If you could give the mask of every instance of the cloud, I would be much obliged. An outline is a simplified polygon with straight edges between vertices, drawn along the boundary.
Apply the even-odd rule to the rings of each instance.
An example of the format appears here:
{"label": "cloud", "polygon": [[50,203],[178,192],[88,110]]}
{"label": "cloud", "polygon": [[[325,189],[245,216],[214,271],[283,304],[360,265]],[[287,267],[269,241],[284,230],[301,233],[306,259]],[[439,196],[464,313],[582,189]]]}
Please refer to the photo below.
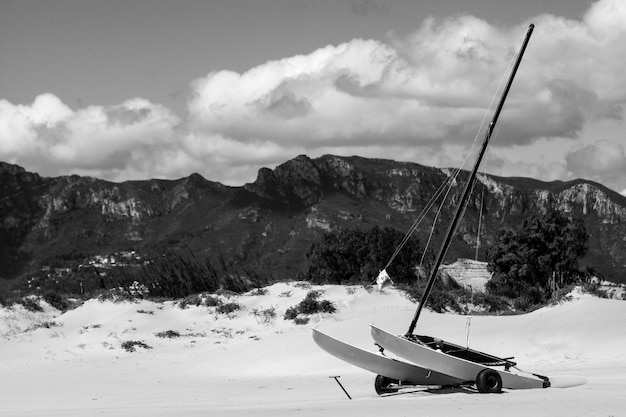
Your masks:
{"label": "cloud", "polygon": [[623,144],[605,140],[602,140],[569,153],[566,158],[567,166],[570,171],[575,175],[594,179],[619,177],[626,182],[626,155]]}
{"label": "cloud", "polygon": [[[495,93],[521,41],[526,25],[503,30],[471,16],[461,16],[442,20],[427,19],[413,35],[403,39],[393,39],[389,45],[378,41],[356,39],[340,45],[322,48],[308,55],[292,57],[266,63],[241,74],[228,71],[213,72],[193,83],[195,95],[189,103],[190,117],[195,126],[240,140],[270,140],[279,143],[297,139],[306,147],[312,148],[330,141],[357,147],[366,146],[381,138],[419,145],[439,141],[466,141],[469,132],[476,132],[489,104],[497,97]],[[559,137],[576,138],[588,120],[618,117],[626,95],[626,82],[612,75],[612,68],[621,65],[619,55],[608,55],[606,49],[622,50],[625,38],[616,23],[614,33],[602,26],[597,5],[582,22],[570,21],[548,15],[539,17],[528,60],[523,63],[509,100],[500,145],[528,144],[541,137]],[[608,61],[606,66],[598,68],[598,61]]]}
{"label": "cloud", "polygon": [[[418,162],[430,165],[456,165],[478,131],[490,105],[492,109],[529,22],[503,28],[471,16],[462,15],[442,19],[428,18],[410,36],[391,36],[387,41],[358,39],[323,47],[309,53],[266,62],[244,72],[214,71],[191,82],[186,114],[179,118],[163,106],[136,97],[114,106],[87,106],[73,111],[53,94],[41,94],[29,105],[16,105],[0,99],[0,151],[3,158],[50,175],[73,172],[117,179],[184,176],[195,170],[210,179],[236,185],[253,180],[260,166],[273,166],[304,152],[313,157],[326,153],[353,154]],[[533,18],[536,28],[501,117],[497,139],[491,147],[502,163],[493,166],[503,175],[536,175],[547,180],[581,174],[617,182],[612,172],[626,170],[613,163],[613,171],[601,168],[610,160],[599,157],[593,166],[581,156],[590,152],[604,156],[607,148],[617,144],[617,138],[605,137],[606,143],[581,142],[587,126],[607,120],[622,121],[626,99],[626,79],[623,75],[623,58],[626,54],[626,2],[616,0],[602,0],[593,4],[580,21],[548,15]],[[538,161],[532,146],[553,141],[563,144],[552,157]],[[376,12],[376,2],[353,3],[353,11]]]}
{"label": "cloud", "polygon": [[168,109],[141,99],[133,99],[112,107],[90,106],[74,112],[56,96],[47,93],[36,97],[31,105],[15,105],[5,100],[0,100],[0,153],[5,160],[17,161],[26,166],[37,166],[43,174],[56,175],[69,171],[94,175],[102,175],[106,178],[115,178],[118,172],[124,178],[137,167],[143,167],[140,171],[142,176],[149,172],[154,174],[158,172],[157,164],[163,159],[163,152],[174,151],[180,145],[172,129],[180,122]]}

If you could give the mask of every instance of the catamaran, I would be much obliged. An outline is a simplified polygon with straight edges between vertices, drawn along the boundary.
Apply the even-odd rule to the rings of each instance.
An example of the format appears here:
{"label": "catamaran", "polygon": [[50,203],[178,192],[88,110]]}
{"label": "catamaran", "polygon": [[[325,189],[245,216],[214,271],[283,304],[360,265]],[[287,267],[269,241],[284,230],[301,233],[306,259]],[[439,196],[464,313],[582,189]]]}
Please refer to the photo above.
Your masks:
{"label": "catamaran", "polygon": [[527,32],[491,121],[487,129],[479,152],[439,251],[425,289],[407,332],[403,335],[395,335],[370,324],[371,336],[380,348],[380,354],[385,350],[409,362],[407,362],[368,352],[337,340],[313,328],[313,338],[320,347],[329,353],[345,361],[378,374],[375,383],[376,391],[380,394],[396,390],[403,385],[455,385],[475,386],[481,393],[499,393],[503,388],[514,389],[546,388],[551,385],[548,377],[524,371],[518,368],[512,358],[502,358],[445,341],[433,336],[413,334],[418,320],[432,290],[439,270],[465,210],[476,179],[477,173],[527,46],[534,28],[532,23],[528,28]]}

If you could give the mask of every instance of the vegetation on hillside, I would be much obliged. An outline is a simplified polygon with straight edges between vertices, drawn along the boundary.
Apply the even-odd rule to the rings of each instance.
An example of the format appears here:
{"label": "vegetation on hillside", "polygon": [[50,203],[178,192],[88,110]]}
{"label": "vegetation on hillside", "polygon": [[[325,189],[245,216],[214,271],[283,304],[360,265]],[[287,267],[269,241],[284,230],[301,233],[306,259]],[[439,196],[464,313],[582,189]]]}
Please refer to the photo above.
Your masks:
{"label": "vegetation on hillside", "polygon": [[253,271],[249,271],[232,263],[221,257],[215,262],[206,257],[200,258],[190,252],[186,255],[174,252],[170,252],[153,261],[132,269],[118,268],[111,280],[118,288],[131,296],[144,296],[174,298],[182,298],[193,294],[223,290],[241,293],[266,284],[268,282]]}
{"label": "vegetation on hillside", "polygon": [[93,266],[69,271],[65,276],[49,278],[44,275],[34,277],[25,282],[18,282],[4,295],[0,294],[0,305],[6,305],[14,302],[28,303],[26,295],[35,295],[41,297],[51,305],[62,311],[71,308],[65,296],[70,296],[81,299],[96,297],[107,298],[162,298],[187,300],[187,297],[204,292],[212,293],[222,291],[242,293],[269,283],[267,279],[258,274],[220,256],[216,259],[212,259],[207,256],[198,256],[191,251],[183,252],[169,251],[144,263],[126,264],[122,263],[103,269]]}
{"label": "vegetation on hillside", "polygon": [[[473,294],[450,279],[437,278],[427,305],[436,311],[452,310],[461,313],[467,312],[468,305],[481,306],[480,310],[495,312],[508,311],[512,305],[517,310],[526,311],[563,293],[563,289],[586,276],[579,269],[579,262],[588,249],[588,235],[582,220],[570,218],[560,212],[552,211],[544,215],[530,217],[514,230],[501,230],[488,252],[489,268],[493,275],[486,288],[487,294]],[[220,256],[217,260],[197,256],[190,251],[182,253],[172,251],[141,264],[121,266],[108,269],[105,275],[95,267],[79,270],[73,277],[65,279],[29,280],[29,290],[15,292],[16,297],[25,307],[34,308],[33,302],[23,294],[33,293],[42,297],[51,305],[65,311],[73,306],[60,294],[78,294],[77,280],[80,285],[80,297],[85,298],[106,294],[127,298],[156,298],[182,299],[181,305],[193,303],[189,297],[195,294],[222,291],[241,293],[266,285],[270,281]],[[316,284],[359,284],[371,286],[405,237],[403,233],[395,229],[376,226],[368,230],[354,229],[340,229],[325,234],[307,251],[305,270],[296,278]],[[432,267],[433,257],[429,250],[423,258],[424,249],[416,237],[411,237],[386,269],[397,287],[404,289],[411,298],[419,301],[426,285],[426,273]],[[319,294],[311,292],[304,301],[288,311],[285,318],[295,320],[313,312],[331,312],[335,308],[331,304],[318,300]],[[219,307],[225,314],[235,310],[235,306],[225,305]],[[11,301],[0,297],[0,306]]]}
{"label": "vegetation on hillside", "polygon": [[[466,304],[481,305],[487,312],[507,311],[511,305],[518,310],[528,310],[539,304],[549,301],[552,297],[562,293],[562,289],[586,276],[579,269],[579,261],[586,253],[588,246],[588,235],[581,219],[572,219],[557,211],[551,211],[546,214],[533,216],[524,221],[517,230],[502,230],[488,251],[489,270],[494,274],[487,286],[487,293],[474,295],[454,282],[438,277],[428,301],[429,306],[437,311],[451,310],[462,313]],[[307,255],[307,263],[303,279],[320,284],[371,284],[391,256],[404,236],[398,230],[375,227],[367,231],[345,229],[325,234],[319,242],[313,245]],[[425,279],[421,279],[418,266],[423,251],[417,238],[411,238],[404,249],[387,269],[395,284],[406,290],[413,299],[420,299],[425,287]],[[432,266],[432,255],[428,255],[427,264],[423,266],[426,271]]]}
{"label": "vegetation on hillside", "polygon": [[[303,279],[318,284],[360,284],[368,286],[375,282],[379,272],[387,263],[404,237],[404,234],[395,229],[375,227],[367,231],[347,229],[326,233],[318,243],[313,244],[307,255],[307,263]],[[417,238],[412,237],[398,254],[387,270],[395,285],[405,291],[410,298],[416,301],[420,300],[427,284],[427,278],[424,273],[432,268],[433,256],[431,252],[427,251],[422,265],[419,267],[424,251]],[[491,312],[508,311],[510,303],[499,295],[472,294],[453,280],[438,276],[428,301],[428,307],[438,312],[450,310],[460,313],[466,313],[468,304],[480,305],[481,309]]]}

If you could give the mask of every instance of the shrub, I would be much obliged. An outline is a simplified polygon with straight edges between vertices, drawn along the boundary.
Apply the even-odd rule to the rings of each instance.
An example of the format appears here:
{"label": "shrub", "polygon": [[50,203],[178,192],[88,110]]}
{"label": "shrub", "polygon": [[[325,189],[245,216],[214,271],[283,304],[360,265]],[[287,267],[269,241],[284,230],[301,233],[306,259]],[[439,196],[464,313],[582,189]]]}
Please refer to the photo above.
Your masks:
{"label": "shrub", "polygon": [[113,288],[115,289],[105,290],[98,294],[97,300],[102,301],[109,301],[115,303],[120,303],[128,301],[130,302],[134,302],[135,298],[122,289],[118,288]]}
{"label": "shrub", "polygon": [[333,303],[327,300],[318,300],[318,299],[322,292],[313,290],[308,292],[304,299],[297,305],[289,308],[286,310],[284,318],[285,320],[296,319],[299,314],[303,314],[308,315],[318,313],[332,313],[336,312],[336,308]]}
{"label": "shrub", "polygon": [[134,352],[136,351],[136,347],[139,347],[147,350],[153,348],[142,341],[126,341],[121,344],[122,348],[128,352]]}
{"label": "shrub", "polygon": [[221,305],[222,304],[223,304],[221,300],[217,297],[209,295],[209,296],[206,297],[205,301],[205,305],[209,307],[216,307]]}
{"label": "shrub", "polygon": [[297,325],[305,325],[309,322],[309,318],[307,317],[301,318],[297,317],[295,318],[294,319],[294,323]]}
{"label": "shrub", "polygon": [[[462,310],[458,302],[467,299],[469,302],[470,295],[469,290],[462,289],[455,280],[449,279],[444,280],[439,275],[435,281],[426,304],[426,306],[434,311],[441,313],[449,309],[460,313]],[[426,283],[422,283],[410,286],[402,285],[400,286],[406,293],[411,300],[416,301],[421,301],[425,288]]]}
{"label": "shrub", "polygon": [[217,307],[216,312],[222,314],[230,314],[242,309],[242,305],[232,302],[230,303],[222,304]]}
{"label": "shrub", "polygon": [[526,312],[530,312],[530,311],[534,310],[537,305],[535,302],[533,302],[532,298],[526,296],[522,296],[517,298],[513,301],[513,306],[515,310]]}
{"label": "shrub", "polygon": [[62,325],[54,321],[45,321],[40,323],[39,323],[32,326],[27,329],[27,331],[38,330],[36,329],[44,328],[48,329],[56,327],[61,327]]}
{"label": "shrub", "polygon": [[297,306],[291,306],[293,307],[289,307],[285,312],[284,319],[287,320],[295,320],[299,313]]}
{"label": "shrub", "polygon": [[492,294],[483,294],[479,293],[476,301],[474,302],[477,304],[483,305],[489,312],[493,313],[505,311],[509,310],[509,304],[508,300],[504,297]]}
{"label": "shrub", "polygon": [[43,312],[43,309],[40,304],[36,299],[28,297],[24,297],[16,302],[21,305],[27,310],[31,312]]}
{"label": "shrub", "polygon": [[193,294],[186,297],[179,302],[179,306],[181,309],[185,309],[189,306],[199,306],[202,304],[202,300],[200,296],[197,294]]}
{"label": "shrub", "polygon": [[161,338],[177,338],[181,336],[179,332],[172,330],[168,330],[166,331],[155,333],[155,336]]}
{"label": "shrub", "polygon": [[443,290],[436,288],[434,288],[430,296],[429,301],[429,306],[434,312],[441,313],[445,312],[448,308],[458,313],[462,313],[462,310],[458,303],[457,298],[453,292]]}
{"label": "shrub", "polygon": [[253,296],[263,296],[269,294],[269,290],[268,290],[264,288],[258,288],[249,292],[248,295]]}
{"label": "shrub", "polygon": [[600,285],[596,283],[587,283],[583,285],[583,291],[584,291],[592,295],[594,295],[600,298],[608,298],[608,296],[606,290],[602,289]]}
{"label": "shrub", "polygon": [[262,310],[254,309],[252,310],[252,314],[254,315],[258,322],[265,324],[268,324],[274,320],[276,316],[276,311],[274,307],[272,307]]}
{"label": "shrub", "polygon": [[56,292],[50,291],[45,293],[43,297],[44,301],[46,302],[54,308],[63,312],[68,310],[70,308],[70,304],[67,299]]}

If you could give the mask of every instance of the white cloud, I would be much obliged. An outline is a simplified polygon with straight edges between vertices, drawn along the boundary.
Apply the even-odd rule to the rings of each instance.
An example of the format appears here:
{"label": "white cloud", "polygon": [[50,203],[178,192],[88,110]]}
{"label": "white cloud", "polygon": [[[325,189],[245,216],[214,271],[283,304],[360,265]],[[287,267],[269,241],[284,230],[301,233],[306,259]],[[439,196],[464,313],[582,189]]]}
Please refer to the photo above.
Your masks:
{"label": "white cloud", "polygon": [[[241,74],[228,71],[213,72],[193,83],[195,94],[189,104],[190,117],[195,127],[224,135],[243,142],[261,140],[283,144],[296,140],[308,149],[325,146],[330,142],[359,149],[384,139],[417,146],[438,141],[464,141],[478,129],[478,125],[521,40],[527,24],[503,30],[469,15],[438,21],[428,18],[412,36],[387,44],[377,41],[354,40],[341,45],[322,48],[308,55],[268,62]],[[527,57],[523,63],[506,108],[506,125],[502,128],[500,145],[531,143],[540,137],[559,137],[576,138],[588,120],[618,117],[621,105],[626,99],[626,82],[613,74],[613,68],[621,68],[621,55],[606,51],[622,51],[626,40],[618,21],[607,29],[601,25],[600,11],[611,7],[624,8],[619,2],[595,5],[581,23],[547,15],[540,16]],[[607,64],[598,69],[598,61]]]}
{"label": "white cloud", "polygon": [[566,158],[568,169],[577,176],[595,179],[619,177],[626,181],[626,156],[623,145],[612,141],[602,140],[569,153]]}
{"label": "white cloud", "polygon": [[[179,146],[172,128],[180,122],[168,109],[141,99],[133,99],[112,107],[91,106],[74,112],[54,95],[44,94],[35,98],[31,105],[15,105],[5,100],[0,101],[0,152],[5,160],[18,161],[23,165],[40,167],[40,172],[47,175],[57,175],[68,171],[93,175],[102,175],[106,178],[115,178],[119,172],[125,177],[131,167],[139,165],[147,168],[156,163],[165,149],[174,149]],[[152,169],[151,173],[158,173],[157,169]]]}

